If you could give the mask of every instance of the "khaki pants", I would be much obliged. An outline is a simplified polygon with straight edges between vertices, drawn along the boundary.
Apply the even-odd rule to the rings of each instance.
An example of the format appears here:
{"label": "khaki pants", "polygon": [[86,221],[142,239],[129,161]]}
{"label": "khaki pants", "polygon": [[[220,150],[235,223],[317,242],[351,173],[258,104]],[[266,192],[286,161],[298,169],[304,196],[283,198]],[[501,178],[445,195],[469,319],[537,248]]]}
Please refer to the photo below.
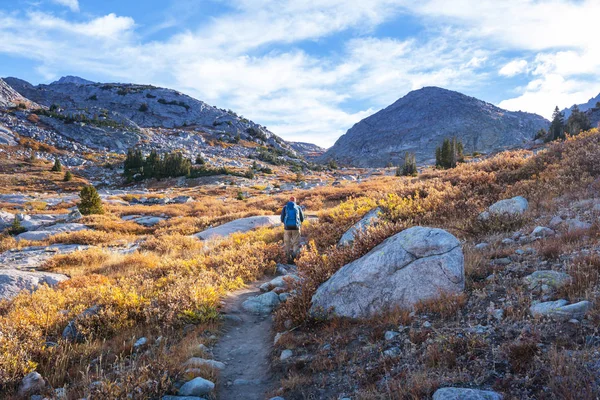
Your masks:
{"label": "khaki pants", "polygon": [[301,235],[300,230],[284,230],[284,246],[286,255],[291,256],[295,256],[298,254],[300,247],[300,239]]}

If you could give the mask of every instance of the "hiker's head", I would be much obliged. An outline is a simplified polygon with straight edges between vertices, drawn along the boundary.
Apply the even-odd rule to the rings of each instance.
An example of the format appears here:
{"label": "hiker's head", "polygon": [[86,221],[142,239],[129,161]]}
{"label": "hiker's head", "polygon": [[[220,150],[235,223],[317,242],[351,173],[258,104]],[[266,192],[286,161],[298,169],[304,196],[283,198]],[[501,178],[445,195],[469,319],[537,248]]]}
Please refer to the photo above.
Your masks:
{"label": "hiker's head", "polygon": [[293,196],[291,196],[289,200],[291,202],[296,202],[296,198]]}

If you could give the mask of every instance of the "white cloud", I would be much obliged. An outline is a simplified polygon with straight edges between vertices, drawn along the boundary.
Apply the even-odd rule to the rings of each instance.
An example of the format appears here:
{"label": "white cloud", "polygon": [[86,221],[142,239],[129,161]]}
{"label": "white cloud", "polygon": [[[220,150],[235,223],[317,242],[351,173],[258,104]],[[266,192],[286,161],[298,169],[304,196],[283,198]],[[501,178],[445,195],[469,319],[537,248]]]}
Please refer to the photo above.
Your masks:
{"label": "white cloud", "polygon": [[527,71],[528,63],[526,60],[513,60],[502,67],[499,71],[500,75],[508,77],[512,77],[516,75],[521,74]]}
{"label": "white cloud", "polygon": [[[418,4],[411,0],[323,0],[316,2],[297,0],[274,2],[267,0],[227,1],[233,11],[213,18],[201,26],[184,31],[160,41],[146,42],[139,36],[133,18],[111,14],[75,23],[46,13],[0,14],[0,52],[30,58],[39,62],[37,69],[48,81],[66,72],[106,80],[133,81],[175,88],[220,107],[232,108],[289,139],[309,141],[328,146],[349,127],[377,109],[386,106],[411,90],[432,84],[470,92],[479,86],[489,85],[490,67],[505,77],[527,72],[532,80],[517,91],[518,95],[499,104],[504,107],[549,114],[557,103],[562,107],[595,95],[590,79],[597,81],[600,59],[595,30],[595,15],[600,14],[600,3],[596,1],[472,0],[424,0]],[[397,17],[402,12],[420,17],[427,29],[409,38],[373,37],[374,28]],[[326,54],[315,55],[301,50],[296,44],[307,41],[319,42],[325,37],[352,29],[345,43]],[[502,66],[496,61],[509,51],[519,57]],[[570,29],[548,28],[563,26]]]}
{"label": "white cloud", "polygon": [[78,12],[80,11],[79,4],[78,0],[50,0],[54,3],[65,6],[69,8],[74,12]]}

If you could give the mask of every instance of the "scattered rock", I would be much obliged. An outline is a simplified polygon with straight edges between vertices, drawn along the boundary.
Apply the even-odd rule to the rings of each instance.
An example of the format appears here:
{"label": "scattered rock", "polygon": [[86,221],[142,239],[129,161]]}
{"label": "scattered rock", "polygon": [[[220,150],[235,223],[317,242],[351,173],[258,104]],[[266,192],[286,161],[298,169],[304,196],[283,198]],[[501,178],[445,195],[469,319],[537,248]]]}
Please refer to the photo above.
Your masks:
{"label": "scattered rock", "polygon": [[174,203],[179,204],[183,204],[193,202],[194,200],[192,197],[188,196],[178,196],[172,199],[173,204]]}
{"label": "scattered rock", "polygon": [[141,347],[146,345],[148,341],[146,337],[143,337],[139,339],[133,344],[134,349],[137,349]]}
{"label": "scattered rock", "polygon": [[389,358],[398,357],[401,353],[401,349],[398,347],[393,347],[389,349],[388,349],[383,352],[384,356]]}
{"label": "scattered rock", "polygon": [[179,396],[167,395],[160,398],[163,400],[205,400],[205,398],[203,398],[195,396]]}
{"label": "scattered rock", "polygon": [[18,396],[25,397],[38,394],[45,388],[46,384],[45,380],[43,378],[39,373],[34,371],[25,376],[22,380],[19,386],[18,391]]}
{"label": "scattered rock", "polygon": [[585,316],[586,312],[590,309],[591,305],[590,301],[583,301],[569,305],[567,300],[562,299],[556,301],[542,302],[534,304],[529,308],[533,317],[550,317],[558,320],[581,319]]}
{"label": "scattered rock", "polygon": [[384,337],[385,340],[388,341],[392,340],[398,336],[399,334],[398,332],[392,331],[386,331]]}
{"label": "scattered rock", "polygon": [[288,359],[293,356],[293,354],[292,350],[287,349],[282,351],[280,357],[280,361],[284,361]]}
{"label": "scattered rock", "polygon": [[529,289],[534,290],[540,289],[544,292],[548,292],[554,289],[557,289],[570,283],[572,280],[571,276],[562,272],[550,270],[539,270],[523,278],[524,282],[528,285]]}
{"label": "scattered rock", "polygon": [[191,368],[201,368],[206,367],[218,370],[223,370],[227,366],[223,363],[215,360],[206,359],[198,357],[193,357],[184,363],[184,367]]}
{"label": "scattered rock", "polygon": [[40,230],[24,232],[16,236],[16,240],[20,240],[41,241],[60,233],[75,232],[89,229],[88,227],[82,224],[76,223],[65,223],[63,224],[58,224],[46,227]]}
{"label": "scattered rock", "polygon": [[369,227],[374,226],[379,222],[381,209],[378,207],[368,212],[360,221],[359,221],[344,233],[339,242],[337,246],[346,246],[351,245],[354,241],[357,234],[368,229]]}
{"label": "scattered rock", "polygon": [[66,275],[48,272],[28,271],[24,271],[10,268],[12,269],[0,269],[0,300],[2,299],[9,300],[15,297],[20,291],[25,290],[34,291],[41,285],[45,284],[49,286],[54,286],[60,282],[69,279]]}
{"label": "scattered rock", "polygon": [[552,236],[556,235],[555,234],[554,230],[551,229],[546,227],[541,226],[537,226],[533,231],[531,235],[536,238],[544,238]]}
{"label": "scattered rock", "polygon": [[567,219],[565,222],[566,227],[568,232],[572,232],[580,230],[586,230],[591,228],[592,224],[582,221],[578,219]]}
{"label": "scattered rock", "polygon": [[555,216],[550,220],[549,225],[550,227],[554,229],[558,228],[564,221],[560,216]]}
{"label": "scattered rock", "polygon": [[491,391],[479,390],[475,389],[463,388],[441,388],[436,391],[433,396],[433,400],[502,400],[503,396],[498,393]]}
{"label": "scattered rock", "polygon": [[280,304],[280,300],[278,295],[273,292],[268,292],[261,295],[252,297],[248,299],[242,303],[242,308],[247,311],[252,313],[264,315],[270,314],[276,306]]}
{"label": "scattered rock", "polygon": [[215,386],[213,382],[200,377],[197,377],[185,383],[179,390],[179,394],[185,396],[200,396],[208,394],[213,391]]}
{"label": "scattered rock", "polygon": [[480,220],[488,220],[492,216],[517,217],[523,215],[527,211],[528,207],[528,202],[523,196],[517,196],[512,198],[499,201],[490,206],[487,211],[480,214],[479,217]]}
{"label": "scattered rock", "polygon": [[339,270],[327,281],[320,286],[312,298],[311,314],[317,317],[338,315],[353,318],[366,318],[383,313],[394,307],[407,308],[422,300],[437,298],[441,292],[460,293],[464,288],[464,259],[460,243],[457,238],[442,229],[422,227],[414,227],[403,231],[387,239],[364,256],[346,265]]}
{"label": "scattered rock", "polygon": [[63,331],[62,334],[62,338],[68,341],[73,342],[80,342],[84,340],[84,336],[79,330],[77,326],[78,322],[82,319],[91,317],[99,313],[101,306],[95,305],[85,310],[74,319],[70,321]]}
{"label": "scattered rock", "polygon": [[299,276],[292,274],[286,274],[288,275],[279,276],[270,281],[265,283],[260,286],[260,291],[267,292],[277,288],[287,288],[288,284],[286,281],[295,281],[299,280]]}
{"label": "scattered rock", "polygon": [[509,238],[506,238],[501,241],[501,243],[504,245],[511,245],[515,244],[515,241],[513,239]]}
{"label": "scattered rock", "polygon": [[195,237],[202,240],[206,240],[220,237],[224,237],[237,232],[246,232],[257,228],[277,226],[281,224],[280,220],[280,216],[257,216],[244,218],[232,221],[216,227],[208,229],[199,233],[192,235]]}
{"label": "scattered rock", "polygon": [[489,244],[485,242],[483,242],[474,246],[475,249],[478,250],[483,250],[489,247]]}

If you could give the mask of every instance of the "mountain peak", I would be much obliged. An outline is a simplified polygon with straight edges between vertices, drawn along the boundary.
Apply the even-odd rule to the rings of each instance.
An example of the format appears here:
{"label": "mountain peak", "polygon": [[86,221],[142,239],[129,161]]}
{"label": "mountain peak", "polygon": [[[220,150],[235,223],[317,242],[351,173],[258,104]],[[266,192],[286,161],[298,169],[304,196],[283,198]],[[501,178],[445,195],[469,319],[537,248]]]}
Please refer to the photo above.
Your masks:
{"label": "mountain peak", "polygon": [[417,160],[420,164],[432,163],[435,155],[435,149],[446,138],[455,136],[462,141],[467,152],[492,152],[521,146],[532,141],[535,134],[540,128],[547,128],[549,122],[539,115],[504,110],[492,104],[461,93],[438,87],[431,86],[412,91],[389,106],[357,123],[344,135],[321,158],[322,162],[333,158],[344,164],[365,167],[384,166],[390,163],[399,165],[407,152],[415,153]]}
{"label": "mountain peak", "polygon": [[57,84],[73,84],[88,85],[96,83],[80,77],[68,75],[62,77],[58,80],[54,82],[51,83],[52,85]]}

